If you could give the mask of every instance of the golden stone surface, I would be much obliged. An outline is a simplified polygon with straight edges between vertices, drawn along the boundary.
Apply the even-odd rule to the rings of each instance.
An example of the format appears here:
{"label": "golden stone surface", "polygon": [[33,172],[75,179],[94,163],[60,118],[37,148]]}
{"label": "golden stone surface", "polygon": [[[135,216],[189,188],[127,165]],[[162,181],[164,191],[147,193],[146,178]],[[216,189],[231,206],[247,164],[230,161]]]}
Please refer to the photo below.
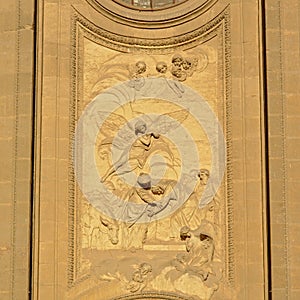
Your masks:
{"label": "golden stone surface", "polygon": [[37,299],[98,299],[102,300],[145,299],[270,299],[299,299],[299,205],[297,199],[299,176],[299,64],[299,1],[190,0],[154,11],[132,9],[110,0],[40,1],[26,0],[1,5],[1,29],[2,45],[0,121],[1,166],[0,177],[1,196],[0,299],[7,299]]}

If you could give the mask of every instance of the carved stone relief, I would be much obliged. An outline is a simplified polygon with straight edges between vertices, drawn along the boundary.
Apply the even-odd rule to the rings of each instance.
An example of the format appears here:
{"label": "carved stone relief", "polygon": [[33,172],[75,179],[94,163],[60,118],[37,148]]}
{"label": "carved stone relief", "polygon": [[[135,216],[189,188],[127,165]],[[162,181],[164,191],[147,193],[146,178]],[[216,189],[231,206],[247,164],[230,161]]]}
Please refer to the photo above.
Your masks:
{"label": "carved stone relief", "polygon": [[226,151],[223,132],[225,123],[222,89],[224,84],[224,75],[219,72],[220,42],[217,38],[204,43],[199,39],[197,46],[170,53],[138,53],[126,54],[110,49],[82,36],[75,57],[78,61],[75,118],[76,124],[72,154],[74,173],[77,183],[75,196],[79,219],[76,233],[71,239],[75,238],[78,267],[73,285],[89,280],[90,289],[83,295],[101,295],[102,299],[149,299],[174,299],[210,299],[218,289],[225,271],[224,260],[224,234],[219,228],[225,215],[224,210],[225,193],[224,182]]}

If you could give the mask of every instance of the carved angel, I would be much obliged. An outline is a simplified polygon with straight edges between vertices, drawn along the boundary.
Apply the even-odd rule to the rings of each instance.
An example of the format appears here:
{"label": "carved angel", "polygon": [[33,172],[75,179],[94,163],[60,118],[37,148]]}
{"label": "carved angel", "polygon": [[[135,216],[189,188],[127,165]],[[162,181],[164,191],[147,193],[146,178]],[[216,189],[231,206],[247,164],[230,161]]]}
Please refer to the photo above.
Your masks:
{"label": "carved angel", "polygon": [[[164,114],[157,117],[151,117],[148,115],[142,115],[133,125],[122,116],[114,113],[110,114],[109,120],[104,122],[99,131],[105,136],[98,148],[98,152],[101,158],[104,159],[106,155],[110,153],[112,144],[117,150],[121,150],[121,154],[118,160],[110,167],[102,178],[102,182],[105,182],[109,177],[114,176],[116,172],[121,175],[131,172],[138,168],[143,169],[149,157],[156,151],[161,151],[167,154],[175,166],[176,162],[172,151],[166,142],[160,136],[168,133],[168,132],[177,128],[188,117],[189,113],[187,110],[179,110],[174,112]],[[99,112],[99,116],[101,117],[102,112]]]}
{"label": "carved angel", "polygon": [[128,81],[128,85],[133,88],[137,91],[140,91],[141,89],[145,84],[145,79],[142,74],[146,72],[146,67],[147,69],[145,62],[141,61],[139,61],[134,65],[129,65],[129,74],[130,80]]}

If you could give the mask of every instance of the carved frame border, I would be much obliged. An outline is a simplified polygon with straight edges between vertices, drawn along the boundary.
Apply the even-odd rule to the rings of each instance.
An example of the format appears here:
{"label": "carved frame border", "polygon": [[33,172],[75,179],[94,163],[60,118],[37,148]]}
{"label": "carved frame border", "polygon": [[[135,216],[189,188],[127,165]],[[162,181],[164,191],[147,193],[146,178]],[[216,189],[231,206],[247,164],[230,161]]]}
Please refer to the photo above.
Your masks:
{"label": "carved frame border", "polygon": [[[231,56],[230,33],[230,6],[228,5],[213,19],[196,30],[182,35],[171,38],[164,38],[157,40],[152,40],[122,36],[105,30],[98,27],[89,21],[73,7],[71,22],[71,47],[72,51],[71,68],[71,98],[69,106],[70,113],[69,136],[71,142],[74,138],[76,121],[81,98],[78,83],[82,82],[83,76],[78,59],[82,50],[82,37],[87,38],[96,43],[105,47],[124,53],[132,53],[137,52],[157,54],[166,54],[171,53],[176,50],[182,50],[187,49],[211,39],[219,34],[221,35],[219,49],[223,57],[220,67],[218,67],[218,76],[222,81],[224,100],[224,126],[227,146],[227,162],[225,180],[226,181],[224,193],[226,193],[223,213],[227,226],[224,230],[225,253],[224,258],[225,273],[228,283],[232,286],[234,283],[234,253],[233,230],[233,202],[232,179],[232,134],[231,123],[232,111],[231,88]],[[74,171],[71,163],[70,163],[69,172],[68,226],[68,285],[70,289],[89,277],[89,274],[79,278],[77,277],[80,266],[80,242],[76,235],[80,226],[78,211],[78,204],[77,189]],[[72,146],[70,146],[69,153],[69,158],[72,162]]]}

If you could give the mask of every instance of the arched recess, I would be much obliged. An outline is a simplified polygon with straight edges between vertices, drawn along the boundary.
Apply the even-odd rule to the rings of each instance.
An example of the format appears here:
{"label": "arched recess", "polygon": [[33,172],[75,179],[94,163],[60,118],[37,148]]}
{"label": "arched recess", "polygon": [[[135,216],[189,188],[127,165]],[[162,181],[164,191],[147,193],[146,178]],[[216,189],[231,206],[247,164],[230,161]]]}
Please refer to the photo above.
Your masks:
{"label": "arched recess", "polygon": [[148,29],[155,28],[169,28],[177,25],[181,25],[198,17],[214,6],[217,2],[217,0],[186,1],[170,7],[163,7],[155,11],[141,8],[123,5],[119,2],[106,0],[105,1],[87,0],[87,3],[98,13],[117,23],[138,28]]}

